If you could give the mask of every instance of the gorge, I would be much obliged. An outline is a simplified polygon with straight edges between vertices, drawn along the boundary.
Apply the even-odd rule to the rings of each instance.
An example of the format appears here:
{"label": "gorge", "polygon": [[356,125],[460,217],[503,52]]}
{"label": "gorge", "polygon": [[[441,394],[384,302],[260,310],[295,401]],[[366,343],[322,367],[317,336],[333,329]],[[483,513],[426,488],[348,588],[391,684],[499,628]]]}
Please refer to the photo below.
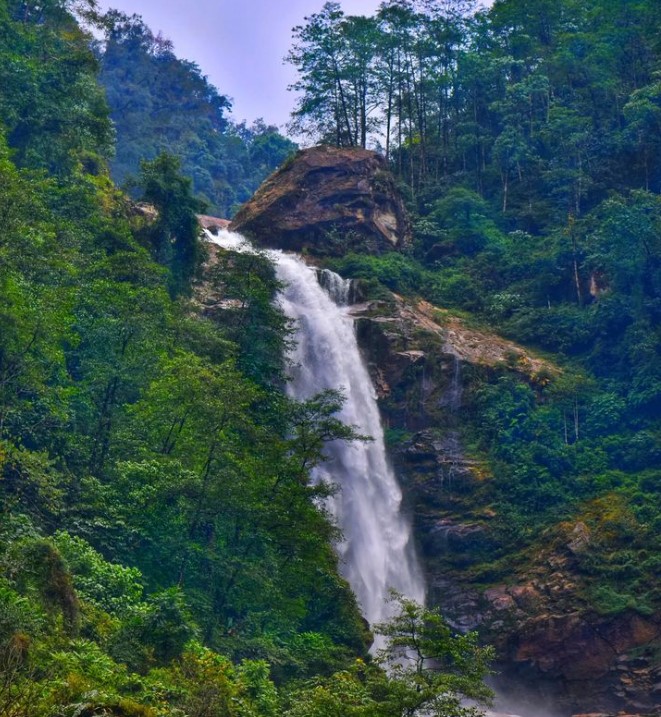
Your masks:
{"label": "gorge", "polygon": [[[661,717],[661,157],[660,8],[658,0],[495,0],[385,0],[371,16],[345,14],[340,2],[301,0],[308,14],[291,32],[292,112],[289,138],[268,122],[269,96],[261,97],[265,120],[239,122],[231,116],[232,99],[138,16],[106,9],[103,0],[3,0],[0,11],[0,717],[476,717],[472,705],[487,708],[492,678],[498,712],[529,717]],[[252,12],[250,28],[227,27],[247,47],[266,16]],[[204,47],[226,63],[228,46],[216,40]],[[248,238],[255,250],[242,254],[230,229]],[[400,597],[383,606],[390,585],[425,604]],[[176,25],[195,31],[183,4]]]}

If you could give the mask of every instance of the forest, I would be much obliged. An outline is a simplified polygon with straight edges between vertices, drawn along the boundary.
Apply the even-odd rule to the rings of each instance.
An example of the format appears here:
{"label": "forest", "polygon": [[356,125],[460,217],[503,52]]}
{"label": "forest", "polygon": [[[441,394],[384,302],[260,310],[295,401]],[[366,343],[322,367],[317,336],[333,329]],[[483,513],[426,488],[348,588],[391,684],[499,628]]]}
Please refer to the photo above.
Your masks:
{"label": "forest", "polygon": [[288,60],[297,69],[299,97],[290,128],[317,142],[377,149],[386,156],[405,196],[414,222],[414,241],[407,253],[378,257],[350,254],[329,264],[340,273],[367,281],[378,298],[381,286],[406,296],[419,296],[536,350],[559,366],[563,374],[530,384],[511,371],[473,377],[460,417],[464,442],[476,457],[486,459],[495,480],[484,497],[499,513],[500,547],[484,556],[484,580],[509,577],[511,568],[544,543],[544,529],[566,520],[582,520],[606,537],[581,568],[594,587],[585,599],[604,615],[632,608],[650,616],[659,612],[659,530],[661,374],[661,14],[654,0],[537,0],[498,0],[486,11],[468,1],[391,0],[372,17],[345,16],[339,3],[329,2],[296,29]]}
{"label": "forest", "polygon": [[[208,247],[199,240],[196,213],[229,216],[296,147],[264,121],[238,126],[227,116],[232,103],[136,16],[101,12],[93,0],[0,0],[0,717],[335,717],[391,717],[472,715],[463,697],[487,704],[490,651],[472,633],[457,635],[438,614],[399,597],[395,619],[378,627],[388,648],[376,658],[367,652],[372,640],[331,548],[338,531],[320,501],[333,487],[308,480],[328,441],[359,439],[335,418],[341,397],[330,392],[298,404],[285,395],[283,355],[293,333],[273,299],[279,286],[265,255],[228,255],[207,269]],[[536,544],[542,527],[578,515],[604,536],[583,567],[595,589],[584,598],[605,614],[632,608],[647,616],[659,608],[659,466],[661,263],[661,14],[656,0],[499,0],[482,12],[465,0],[388,0],[373,17],[346,17],[337,3],[328,3],[296,29],[288,60],[297,68],[299,98],[290,130],[315,142],[375,148],[387,157],[413,218],[414,242],[406,254],[348,255],[332,263],[341,274],[363,279],[377,296],[384,288],[429,300],[538,350],[562,367],[562,377],[532,385],[507,372],[479,377],[461,411],[463,440],[491,466],[501,542],[484,569],[492,578]],[[200,312],[199,291],[238,301],[235,311]],[[384,671],[388,658],[414,646],[418,658]],[[135,202],[156,208],[152,219]]]}
{"label": "forest", "polygon": [[[431,709],[442,715],[458,709],[462,695],[487,700],[491,692],[483,685],[491,652],[470,635],[455,635],[440,617],[400,598],[395,619],[381,627],[391,654],[415,640],[445,668],[434,672],[421,660],[388,673],[366,651],[373,640],[346,582],[340,577],[333,545],[337,530],[320,502],[331,486],[310,483],[310,471],[323,457],[325,441],[357,438],[335,418],[341,397],[331,392],[298,404],[284,394],[282,357],[292,329],[272,300],[278,287],[271,264],[262,256],[232,256],[205,270],[206,246],[200,241],[196,215],[213,196],[183,172],[192,163],[191,147],[211,142],[219,196],[227,206],[245,194],[221,193],[233,180],[231,165],[253,184],[291,143],[259,124],[249,130],[222,121],[227,102],[189,65],[158,44],[139,20],[100,15],[94,2],[2,0],[0,8],[0,711],[2,717],[90,716],[147,717],[164,715],[267,717],[271,715],[397,715]],[[113,123],[112,86],[127,74],[140,80],[122,96],[138,106]],[[201,312],[197,297],[201,288],[239,302],[235,312]],[[156,212],[150,219],[110,177],[133,171],[135,158],[141,158],[128,189]],[[185,94],[196,98],[189,115],[151,111],[153,101],[182,103]],[[94,25],[108,32],[104,49],[89,31]],[[146,86],[158,88],[157,95],[143,96]],[[171,96],[162,92],[172,75]],[[179,155],[161,153],[165,143]]]}
{"label": "forest", "polygon": [[180,158],[183,173],[191,179],[193,193],[205,203],[208,213],[222,217],[229,216],[252,195],[262,181],[295,150],[297,146],[260,118],[247,127],[245,122],[238,124],[228,117],[232,102],[212,86],[194,63],[176,58],[171,42],[159,35],[155,36],[139,16],[109,10],[99,23],[104,38],[93,47],[100,63],[98,80],[104,88],[116,136],[115,151],[110,161],[111,177],[137,199],[131,185],[132,179],[138,174],[141,160],[154,160],[161,152],[169,152]]}

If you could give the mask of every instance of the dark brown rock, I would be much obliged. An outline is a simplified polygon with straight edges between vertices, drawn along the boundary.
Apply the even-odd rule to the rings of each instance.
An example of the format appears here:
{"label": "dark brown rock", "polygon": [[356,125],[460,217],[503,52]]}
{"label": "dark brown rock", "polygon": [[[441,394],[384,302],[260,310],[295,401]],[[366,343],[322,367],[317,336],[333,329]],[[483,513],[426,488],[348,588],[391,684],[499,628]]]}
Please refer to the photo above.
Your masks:
{"label": "dark brown rock", "polygon": [[230,224],[229,220],[208,215],[197,215],[197,218],[202,228],[209,231],[213,234],[217,235],[219,231],[228,229]]}
{"label": "dark brown rock", "polygon": [[301,151],[264,182],[252,199],[241,208],[231,223],[231,229],[246,235],[259,244],[287,250],[306,251],[318,255],[341,255],[351,250],[380,253],[401,248],[410,238],[410,227],[403,204],[384,159],[377,153],[357,148],[339,148],[320,146]]}
{"label": "dark brown rock", "polygon": [[427,529],[425,544],[425,552],[430,551],[450,550],[456,553],[470,553],[480,549],[485,539],[485,530],[482,525],[475,523],[459,523],[450,518],[443,518],[434,522],[431,527]]}

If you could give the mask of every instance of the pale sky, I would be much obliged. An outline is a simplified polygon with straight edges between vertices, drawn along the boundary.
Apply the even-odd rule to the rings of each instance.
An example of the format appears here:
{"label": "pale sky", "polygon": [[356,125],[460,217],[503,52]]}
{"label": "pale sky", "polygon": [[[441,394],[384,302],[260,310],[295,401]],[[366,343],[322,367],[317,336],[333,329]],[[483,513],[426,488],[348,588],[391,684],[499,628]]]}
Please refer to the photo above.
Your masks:
{"label": "pale sky", "polygon": [[[159,31],[173,42],[175,54],[180,58],[195,61],[221,93],[233,99],[233,117],[236,121],[247,120],[249,124],[259,117],[284,129],[294,102],[293,94],[285,88],[295,80],[294,68],[283,65],[283,59],[291,46],[291,28],[303,23],[304,17],[319,11],[325,0],[101,0],[100,5],[106,9],[111,7],[127,13],[140,15],[156,35]],[[378,7],[381,0],[340,0],[345,14],[371,15]]]}

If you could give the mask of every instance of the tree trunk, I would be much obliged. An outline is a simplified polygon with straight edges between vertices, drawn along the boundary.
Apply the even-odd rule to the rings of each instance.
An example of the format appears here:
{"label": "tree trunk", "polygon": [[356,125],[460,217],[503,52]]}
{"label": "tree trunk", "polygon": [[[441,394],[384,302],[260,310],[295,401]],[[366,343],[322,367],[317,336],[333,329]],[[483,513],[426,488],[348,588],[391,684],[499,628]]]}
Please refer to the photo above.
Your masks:
{"label": "tree trunk", "polygon": [[509,171],[505,170],[501,172],[503,187],[503,193],[502,214],[506,213],[507,209],[508,196],[509,176]]}

